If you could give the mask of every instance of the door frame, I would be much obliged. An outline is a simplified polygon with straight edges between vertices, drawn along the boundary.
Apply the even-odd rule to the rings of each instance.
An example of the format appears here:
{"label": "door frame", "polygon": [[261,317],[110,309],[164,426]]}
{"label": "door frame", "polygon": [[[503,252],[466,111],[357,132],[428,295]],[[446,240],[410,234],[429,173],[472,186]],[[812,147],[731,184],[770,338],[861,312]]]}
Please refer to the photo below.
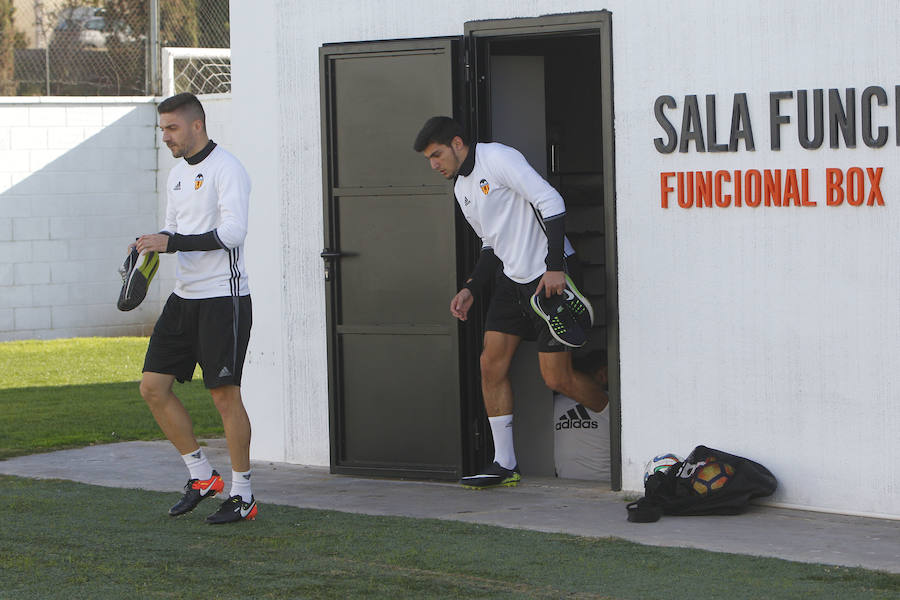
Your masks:
{"label": "door frame", "polygon": [[[455,117],[464,117],[465,88],[460,89],[460,72],[462,64],[462,37],[458,36],[325,44],[319,48],[319,64],[320,106],[323,188],[323,234],[325,246],[322,253],[325,264],[326,336],[327,340],[330,459],[331,473],[366,476],[411,477],[434,479],[457,479],[465,469],[471,453],[465,446],[463,436],[463,416],[468,412],[460,392],[461,416],[459,422],[454,424],[457,441],[457,463],[454,470],[440,469],[420,469],[404,467],[360,466],[342,464],[342,444],[344,440],[343,416],[344,376],[339,328],[340,309],[338,305],[340,280],[330,281],[339,270],[340,249],[333,246],[339,238],[337,221],[334,209],[335,174],[332,158],[335,154],[336,125],[331,107],[335,93],[331,57],[354,54],[381,55],[407,50],[429,52],[428,44],[435,43],[434,48],[447,48],[450,53],[452,104]],[[452,189],[436,178],[434,185],[415,187],[417,194],[427,190],[446,190],[449,203],[452,199]],[[458,357],[463,355],[461,334],[454,330],[453,337],[454,351]],[[414,188],[374,188],[388,195],[408,192]],[[452,238],[458,239],[458,219],[449,224]],[[458,372],[464,371],[458,359]],[[459,279],[459,273],[453,273],[453,277]],[[457,257],[457,271],[461,268]]]}
{"label": "door frame", "polygon": [[[618,274],[616,219],[615,153],[612,54],[612,13],[607,10],[598,11],[550,15],[535,17],[470,21],[465,23],[464,31],[466,39],[466,68],[473,73],[468,79],[476,77],[477,66],[482,59],[479,54],[483,41],[485,46],[491,41],[551,35],[556,36],[568,34],[597,33],[600,41],[601,115],[602,145],[603,151],[602,166],[605,236],[606,317],[610,430],[611,489],[619,491],[622,485],[620,346],[619,337]],[[489,88],[479,92],[480,85],[470,85],[471,134],[477,139],[479,124],[484,116],[478,113],[482,105],[480,94],[489,94]]]}

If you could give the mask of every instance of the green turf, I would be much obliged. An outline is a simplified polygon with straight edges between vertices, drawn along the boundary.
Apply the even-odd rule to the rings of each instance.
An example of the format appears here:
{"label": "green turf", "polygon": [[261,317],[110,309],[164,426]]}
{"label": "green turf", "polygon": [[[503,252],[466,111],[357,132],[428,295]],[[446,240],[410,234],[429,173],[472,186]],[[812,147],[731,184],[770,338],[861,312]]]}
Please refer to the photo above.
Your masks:
{"label": "green turf", "polygon": [[[0,459],[26,454],[116,441],[159,439],[163,436],[137,389],[148,338],[81,338],[41,341],[33,340],[0,343]],[[201,437],[213,437],[222,435],[221,421],[201,380],[196,377],[193,382],[175,385],[176,394],[181,398],[194,420],[196,434]]]}
{"label": "green turf", "polygon": [[262,504],[257,521],[210,527],[203,518],[215,508],[215,502],[203,503],[194,513],[173,520],[164,513],[178,494],[114,489],[72,483],[0,476],[6,515],[0,530],[0,598],[382,598],[504,598],[729,599],[831,598],[844,600],[900,597],[900,575],[685,549],[648,547],[616,539],[594,539],[436,520],[367,516]]}
{"label": "green turf", "polygon": [[[0,528],[0,599],[111,598],[573,598],[658,599],[900,598],[900,575],[683,549],[649,547],[613,539],[593,539],[443,521],[363,516],[262,504],[258,521],[220,527],[207,526],[202,520],[217,504],[209,501],[193,514],[174,520],[164,514],[179,494],[103,488],[73,483],[0,476],[0,497],[6,510]],[[0,457],[130,439],[156,439],[162,436],[137,391],[146,338],[83,339],[0,343]],[[199,436],[221,435],[221,424],[206,390],[199,381],[175,387],[192,414]]]}

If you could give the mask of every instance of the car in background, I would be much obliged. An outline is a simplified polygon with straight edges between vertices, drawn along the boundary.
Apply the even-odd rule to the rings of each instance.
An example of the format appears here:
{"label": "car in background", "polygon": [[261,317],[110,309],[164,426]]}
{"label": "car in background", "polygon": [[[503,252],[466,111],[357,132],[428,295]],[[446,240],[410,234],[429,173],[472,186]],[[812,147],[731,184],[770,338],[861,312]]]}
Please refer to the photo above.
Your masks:
{"label": "car in background", "polygon": [[59,46],[63,45],[81,48],[92,48],[99,49],[106,48],[108,42],[113,38],[122,43],[138,41],[127,24],[121,22],[109,23],[106,18],[102,8],[80,6],[67,9],[60,14],[59,23],[55,29],[51,43]]}

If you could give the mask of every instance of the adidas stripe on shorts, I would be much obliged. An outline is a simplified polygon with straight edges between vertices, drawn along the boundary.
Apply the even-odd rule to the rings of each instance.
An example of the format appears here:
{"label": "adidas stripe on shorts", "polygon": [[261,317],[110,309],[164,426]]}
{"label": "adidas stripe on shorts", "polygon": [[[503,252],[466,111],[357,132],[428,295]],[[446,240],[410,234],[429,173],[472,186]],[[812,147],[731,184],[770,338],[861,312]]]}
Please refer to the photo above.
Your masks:
{"label": "adidas stripe on shorts", "polygon": [[225,385],[240,385],[243,365],[249,341],[252,322],[252,306],[250,296],[220,297],[197,299],[184,299],[173,293],[169,297],[152,333],[145,358],[143,371],[174,375],[179,382],[190,381],[197,364],[202,368],[205,387],[209,389]]}

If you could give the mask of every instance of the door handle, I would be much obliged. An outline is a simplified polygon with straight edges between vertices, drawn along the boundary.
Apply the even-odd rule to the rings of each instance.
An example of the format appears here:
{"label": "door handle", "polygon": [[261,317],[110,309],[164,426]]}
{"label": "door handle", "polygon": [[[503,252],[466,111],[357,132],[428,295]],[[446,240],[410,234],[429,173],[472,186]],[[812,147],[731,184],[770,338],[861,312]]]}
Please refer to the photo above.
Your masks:
{"label": "door handle", "polygon": [[325,282],[331,281],[332,277],[332,268],[333,264],[329,259],[335,259],[340,257],[344,254],[342,252],[333,250],[326,248],[319,254],[325,262],[324,275]]}

